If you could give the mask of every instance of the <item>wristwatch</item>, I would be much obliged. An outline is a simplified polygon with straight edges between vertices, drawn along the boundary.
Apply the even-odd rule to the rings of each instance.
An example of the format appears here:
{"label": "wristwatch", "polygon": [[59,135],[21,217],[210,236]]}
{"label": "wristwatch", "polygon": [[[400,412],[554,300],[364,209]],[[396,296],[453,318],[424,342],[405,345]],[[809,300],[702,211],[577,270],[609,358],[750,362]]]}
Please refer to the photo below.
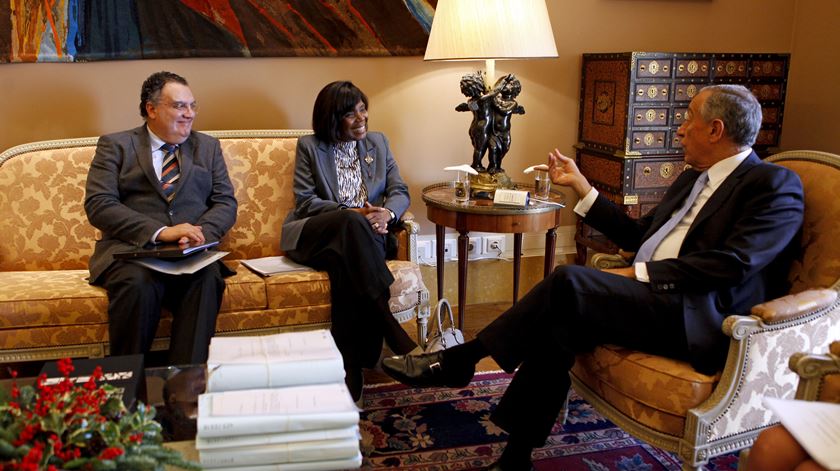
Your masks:
{"label": "wristwatch", "polygon": [[389,223],[392,222],[394,222],[396,220],[396,216],[394,212],[391,210],[387,208],[385,208],[389,213],[390,214],[390,218]]}

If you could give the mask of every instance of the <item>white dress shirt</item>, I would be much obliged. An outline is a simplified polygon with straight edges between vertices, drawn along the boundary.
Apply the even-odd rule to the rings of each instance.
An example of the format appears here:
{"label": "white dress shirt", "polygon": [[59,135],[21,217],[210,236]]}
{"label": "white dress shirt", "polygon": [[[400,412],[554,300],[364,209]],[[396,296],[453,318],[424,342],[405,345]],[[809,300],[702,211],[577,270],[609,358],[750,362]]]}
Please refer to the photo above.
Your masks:
{"label": "white dress shirt", "polygon": [[[677,257],[687,232],[696,217],[709,198],[722,183],[752,152],[751,148],[715,163],[708,171],[709,180],[695,201],[691,208],[677,225],[662,241],[653,253],[651,260],[654,261]],[[593,187],[584,198],[580,199],[573,211],[584,218],[597,198],[598,191]],[[634,266],[636,277],[639,281],[649,282],[649,278],[646,263],[636,263]],[[674,212],[679,211],[679,206]]]}

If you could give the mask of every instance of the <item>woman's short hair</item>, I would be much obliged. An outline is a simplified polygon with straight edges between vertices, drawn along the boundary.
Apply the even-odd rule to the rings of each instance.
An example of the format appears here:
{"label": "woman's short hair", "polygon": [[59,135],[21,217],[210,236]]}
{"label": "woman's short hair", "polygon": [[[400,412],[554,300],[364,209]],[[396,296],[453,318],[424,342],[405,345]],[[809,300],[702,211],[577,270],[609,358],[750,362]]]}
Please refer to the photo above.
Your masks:
{"label": "woman's short hair", "polygon": [[160,98],[160,94],[163,87],[170,82],[175,82],[183,85],[188,86],[187,80],[177,74],[165,71],[161,71],[151,75],[142,83],[139,109],[141,115],[144,119],[148,117],[146,109],[146,102],[156,104]]}
{"label": "woman's short hair", "polygon": [[368,107],[368,97],[350,81],[337,81],[328,84],[319,92],[314,103],[312,119],[312,126],[316,137],[323,142],[334,143],[341,141],[341,120],[345,114],[354,110],[359,101],[363,102],[366,108]]}
{"label": "woman's short hair", "polygon": [[755,142],[761,126],[762,120],[761,105],[751,91],[742,85],[726,84],[707,86],[702,91],[710,91],[709,95],[701,108],[700,113],[705,121],[719,119],[723,122],[726,133],[734,143],[740,146],[752,146]]}

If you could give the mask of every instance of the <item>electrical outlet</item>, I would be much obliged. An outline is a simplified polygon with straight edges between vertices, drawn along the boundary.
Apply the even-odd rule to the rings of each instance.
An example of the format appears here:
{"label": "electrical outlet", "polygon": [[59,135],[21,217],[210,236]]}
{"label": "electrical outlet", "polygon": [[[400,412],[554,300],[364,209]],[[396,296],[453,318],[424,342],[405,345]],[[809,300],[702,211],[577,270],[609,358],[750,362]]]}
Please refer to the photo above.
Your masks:
{"label": "electrical outlet", "polygon": [[457,239],[444,239],[444,260],[457,260]]}
{"label": "electrical outlet", "polygon": [[501,258],[505,250],[505,235],[489,235],[484,237],[483,254],[488,257]]}
{"label": "electrical outlet", "polygon": [[468,256],[468,259],[473,259],[481,257],[483,246],[483,237],[469,237],[468,248],[467,252]]}
{"label": "electrical outlet", "polygon": [[433,240],[418,240],[417,243],[418,260],[429,262],[434,258],[433,244]]}

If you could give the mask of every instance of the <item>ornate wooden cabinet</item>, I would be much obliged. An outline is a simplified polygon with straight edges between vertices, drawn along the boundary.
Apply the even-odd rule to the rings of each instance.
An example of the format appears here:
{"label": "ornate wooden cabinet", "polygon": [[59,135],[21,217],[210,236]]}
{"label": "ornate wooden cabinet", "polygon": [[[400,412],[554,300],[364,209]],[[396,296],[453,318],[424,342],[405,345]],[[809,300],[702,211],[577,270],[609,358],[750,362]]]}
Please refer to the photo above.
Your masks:
{"label": "ornate wooden cabinet", "polygon": [[[665,191],[685,167],[680,142],[676,132],[683,121],[689,102],[705,85],[725,83],[743,84],[752,90],[762,104],[763,122],[754,150],[766,156],[778,143],[781,130],[789,59],[789,54],[743,53],[699,53],[625,52],[615,53],[583,54],[580,102],[579,135],[576,154],[581,171],[602,194],[619,204],[634,218],[644,214],[659,202]],[[576,234],[577,263],[585,263],[587,248],[609,252],[617,250],[603,236],[580,222]]]}

